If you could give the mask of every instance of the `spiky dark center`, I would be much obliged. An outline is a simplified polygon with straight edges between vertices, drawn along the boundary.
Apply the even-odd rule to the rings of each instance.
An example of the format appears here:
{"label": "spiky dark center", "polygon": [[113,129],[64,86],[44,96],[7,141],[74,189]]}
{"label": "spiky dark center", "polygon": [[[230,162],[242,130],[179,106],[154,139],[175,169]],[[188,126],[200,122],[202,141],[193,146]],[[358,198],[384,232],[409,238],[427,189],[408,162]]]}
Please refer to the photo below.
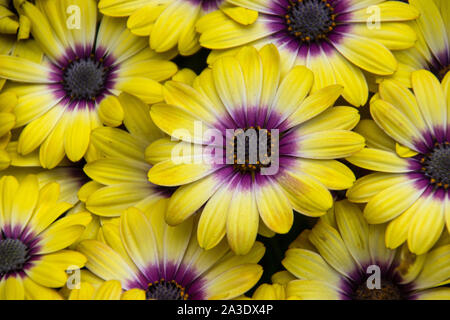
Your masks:
{"label": "spiky dark center", "polygon": [[448,189],[450,185],[450,144],[447,142],[443,143],[436,143],[434,148],[432,152],[423,156],[420,160],[422,164],[422,170],[426,176],[430,179],[430,183],[434,184],[438,187]]}
{"label": "spiky dark center", "polygon": [[285,20],[288,27],[288,30],[291,34],[304,42],[307,42],[321,40],[326,38],[328,33],[332,31],[336,25],[335,20],[334,8],[331,5],[327,0],[290,0],[290,4],[288,7],[288,12],[285,16]]}
{"label": "spiky dark center", "polygon": [[233,159],[232,160],[234,168],[242,173],[259,172],[262,167],[269,167],[271,163],[270,159],[271,159],[272,148],[274,147],[276,142],[270,131],[263,129],[259,126],[255,127],[252,126],[244,129],[237,129],[235,132],[232,143],[233,147],[233,154],[228,156]]}
{"label": "spiky dark center", "polygon": [[169,281],[163,279],[153,282],[148,285],[148,288],[146,293],[147,299],[166,300],[188,300],[188,295],[185,290],[185,288],[180,285],[174,280]]}
{"label": "spiky dark center", "polygon": [[381,280],[380,287],[379,289],[375,288],[369,288],[366,282],[364,282],[358,286],[354,292],[354,299],[357,300],[402,300],[403,298],[401,289],[394,283],[390,281],[385,280]]}
{"label": "spiky dark center", "polygon": [[11,239],[6,239],[0,240],[0,277],[4,275],[12,272],[21,271],[24,265],[27,261],[29,257],[28,254],[28,247],[19,240],[15,239]]}
{"label": "spiky dark center", "polygon": [[94,55],[89,56],[91,57],[70,61],[68,66],[64,69],[63,80],[63,86],[66,93],[72,100],[95,100],[96,97],[102,93],[105,88],[105,84],[108,73],[108,69],[104,67],[102,59],[98,60],[95,59]]}

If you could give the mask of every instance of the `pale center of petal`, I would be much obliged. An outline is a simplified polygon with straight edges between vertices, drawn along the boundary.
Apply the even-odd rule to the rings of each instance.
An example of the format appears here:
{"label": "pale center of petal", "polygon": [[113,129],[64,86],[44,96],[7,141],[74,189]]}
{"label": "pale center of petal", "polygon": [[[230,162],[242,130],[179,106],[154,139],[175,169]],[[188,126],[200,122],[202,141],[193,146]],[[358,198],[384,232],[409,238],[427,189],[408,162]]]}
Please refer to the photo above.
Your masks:
{"label": "pale center of petal", "polygon": [[289,0],[290,4],[288,7],[288,14],[285,15],[285,19],[288,27],[288,30],[291,34],[305,42],[320,40],[321,39],[325,39],[328,33],[333,30],[336,25],[335,20],[334,9],[327,0]]}
{"label": "pale center of petal", "polygon": [[403,300],[402,292],[399,287],[395,284],[389,281],[381,280],[380,287],[378,288],[370,288],[365,281],[356,288],[353,298],[356,300]]}
{"label": "pale center of petal", "polygon": [[97,61],[93,56],[88,58],[73,60],[64,71],[63,80],[63,85],[67,95],[76,100],[93,100],[104,90],[106,78],[108,73],[106,69],[103,65],[102,61]]}
{"label": "pale center of petal", "polygon": [[426,176],[430,179],[430,182],[438,187],[442,187],[448,189],[450,185],[450,144],[447,142],[443,143],[439,143],[435,144],[434,150],[430,153],[422,157],[421,162],[423,166],[422,170]]}
{"label": "pale center of petal", "polygon": [[28,250],[27,246],[17,239],[4,239],[0,241],[0,277],[8,273],[22,270],[24,265],[27,261],[29,257],[28,254]]}
{"label": "pale center of petal", "polygon": [[149,284],[146,294],[147,299],[166,300],[188,300],[188,295],[186,292],[185,288],[180,285],[174,280],[168,281],[162,279]]}

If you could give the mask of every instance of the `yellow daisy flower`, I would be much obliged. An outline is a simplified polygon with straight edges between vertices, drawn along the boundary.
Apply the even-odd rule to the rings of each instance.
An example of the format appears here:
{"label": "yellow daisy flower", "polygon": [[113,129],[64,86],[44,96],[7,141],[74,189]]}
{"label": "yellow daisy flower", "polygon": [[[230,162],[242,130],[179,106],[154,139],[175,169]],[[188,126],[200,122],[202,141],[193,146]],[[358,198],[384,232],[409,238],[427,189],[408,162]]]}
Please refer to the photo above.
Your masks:
{"label": "yellow daisy flower", "polygon": [[368,147],[348,158],[348,161],[360,167],[378,172],[359,179],[347,193],[349,200],[360,203],[367,203],[363,214],[370,224],[390,222],[386,232],[386,245],[390,248],[396,248],[406,240],[410,250],[416,254],[422,254],[428,251],[439,238],[445,227],[445,221],[447,221],[447,229],[450,230],[450,200],[449,196],[450,176],[450,123],[448,111],[450,107],[450,74],[441,83],[430,71],[423,70],[412,72],[412,92],[405,86],[393,80],[387,80],[380,84],[379,98],[372,101],[370,110],[375,123],[368,121],[362,123],[358,131],[367,138]]}
{"label": "yellow daisy flower", "polygon": [[446,0],[411,0],[408,2],[419,11],[420,16],[412,25],[418,36],[417,42],[414,47],[403,51],[399,51],[394,53],[399,63],[399,67],[392,77],[389,77],[401,82],[411,88],[411,72],[423,69],[429,70],[442,81],[443,78],[450,69],[450,3]]}
{"label": "yellow daisy flower", "polygon": [[176,227],[171,227],[164,222],[164,215],[160,212],[153,212],[145,215],[136,208],[129,208],[121,215],[119,227],[115,224],[106,224],[102,227],[104,237],[103,241],[93,240],[86,240],[80,243],[78,250],[86,256],[88,260],[86,266],[92,273],[105,280],[118,280],[124,290],[138,289],[147,299],[170,300],[201,299],[232,299],[246,292],[258,281],[262,274],[262,267],[257,264],[264,254],[265,248],[261,243],[256,243],[248,255],[244,256],[237,256],[231,253],[229,248],[224,241],[214,249],[206,251],[199,247],[195,235],[196,225],[192,218]]}
{"label": "yellow daisy flower", "polygon": [[[303,66],[296,67],[284,77],[280,77],[280,57],[275,45],[267,45],[259,51],[252,47],[245,47],[234,57],[223,57],[196,79],[192,87],[182,83],[172,81],[166,82],[164,89],[166,104],[153,105],[150,112],[154,123],[173,138],[155,142],[147,149],[150,157],[168,153],[167,159],[158,163],[151,168],[148,175],[150,182],[167,187],[180,186],[170,198],[166,219],[169,224],[175,225],[185,220],[203,206],[198,233],[199,245],[206,249],[213,248],[227,234],[230,247],[238,254],[246,254],[253,245],[257,234],[260,216],[265,225],[274,232],[285,233],[289,231],[293,222],[293,209],[303,214],[316,217],[324,214],[332,205],[332,197],[328,189],[345,190],[353,184],[355,177],[349,168],[334,159],[345,157],[362,149],[364,145],[363,137],[350,131],[359,121],[358,109],[343,106],[330,108],[343,91],[339,84],[328,87],[309,95],[314,79],[314,74]],[[176,152],[187,148],[192,153],[178,156]],[[250,148],[249,135],[254,137]]]}
{"label": "yellow daisy flower", "polygon": [[288,283],[286,288],[287,296],[310,300],[368,300],[441,299],[446,300],[450,299],[450,288],[442,286],[450,282],[450,244],[436,247],[428,253],[421,255],[415,255],[409,252],[405,246],[396,250],[387,249],[384,244],[384,236],[386,229],[386,225],[368,225],[363,216],[358,206],[345,200],[336,202],[334,213],[335,217],[330,224],[321,219],[309,233],[309,245],[305,248],[292,248],[287,250],[285,259],[281,263],[299,280],[294,280]]}
{"label": "yellow daisy flower", "polygon": [[128,17],[127,25],[132,33],[141,36],[150,36],[149,41],[151,48],[158,52],[164,52],[173,49],[177,49],[181,55],[192,55],[200,49],[200,45],[198,41],[199,35],[195,30],[195,26],[199,18],[206,14],[219,9],[225,14],[236,21],[244,25],[253,23],[257,17],[257,12],[224,4],[223,0],[149,0],[128,2],[121,0],[100,0],[99,5],[100,12],[107,16],[118,17]]}
{"label": "yellow daisy flower", "polygon": [[[122,92],[134,94],[149,104],[162,100],[162,91],[159,82],[172,76],[178,69],[173,62],[161,60],[164,56],[157,55],[149,48],[145,39],[132,35],[123,20],[103,17],[97,29],[97,5],[95,0],[76,0],[58,1],[36,0],[36,6],[26,1],[20,1],[19,11],[23,12],[31,21],[33,35],[46,55],[40,64],[25,58],[0,55],[0,77],[15,81],[6,85],[6,92],[17,93],[18,103],[14,110],[16,121],[15,127],[26,126],[20,135],[18,147],[18,153],[27,155],[40,146],[40,160],[44,168],[53,168],[62,160],[65,154],[71,161],[79,161],[88,151],[91,130],[104,124],[112,126],[119,126],[123,118],[123,109],[117,97]],[[71,16],[67,14],[68,9],[75,11]],[[81,13],[77,20],[77,12]]]}
{"label": "yellow daisy flower", "polygon": [[131,95],[121,94],[119,100],[125,108],[124,119],[124,124],[128,132],[117,128],[102,127],[94,130],[91,137],[92,143],[100,156],[95,160],[88,162],[84,167],[84,171],[93,181],[86,184],[79,192],[79,196],[86,204],[88,210],[98,215],[106,217],[117,217],[126,209],[133,206],[145,212],[160,210],[165,212],[168,201],[175,188],[168,188],[155,185],[148,181],[147,175],[152,165],[147,161],[146,148],[154,141],[165,136],[155,125],[150,117],[149,106]]}
{"label": "yellow daisy flower", "polygon": [[65,249],[80,236],[91,219],[91,215],[86,212],[57,219],[73,205],[59,201],[59,184],[50,182],[40,189],[37,176],[29,175],[19,183],[14,176],[4,176],[0,180],[0,299],[48,299],[61,298],[52,288],[62,287],[67,281],[66,269],[82,268],[87,260],[81,253]]}
{"label": "yellow daisy flower", "polygon": [[397,68],[397,62],[391,50],[407,49],[413,46],[416,40],[415,31],[404,22],[417,18],[418,14],[417,10],[407,4],[396,1],[372,0],[367,1],[353,0],[225,0],[229,3],[260,12],[256,22],[247,26],[240,25],[218,10],[201,18],[197,24],[197,30],[201,33],[200,44],[205,47],[218,50],[212,53],[208,62],[212,63],[217,57],[243,45],[250,44],[259,48],[268,43],[275,43],[282,57],[284,73],[296,65],[305,65],[315,73],[314,91],[333,84],[344,85],[343,97],[352,105],[361,106],[366,103],[368,96],[368,86],[364,72],[379,75],[392,75]]}

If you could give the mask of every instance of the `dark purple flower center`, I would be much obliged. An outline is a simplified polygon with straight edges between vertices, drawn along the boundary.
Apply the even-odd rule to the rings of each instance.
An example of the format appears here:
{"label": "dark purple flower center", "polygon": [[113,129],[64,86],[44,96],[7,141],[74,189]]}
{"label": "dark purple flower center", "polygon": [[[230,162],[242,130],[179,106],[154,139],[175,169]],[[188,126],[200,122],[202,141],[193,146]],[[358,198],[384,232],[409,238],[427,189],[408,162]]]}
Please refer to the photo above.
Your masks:
{"label": "dark purple flower center", "polygon": [[450,185],[450,145],[448,141],[443,143],[436,143],[434,149],[430,153],[422,155],[420,162],[422,165],[421,171],[429,178],[431,184],[433,184],[440,188],[448,189]]}
{"label": "dark purple flower center", "polygon": [[147,299],[168,300],[188,300],[188,295],[186,292],[185,288],[180,285],[174,280],[169,281],[162,279],[151,283],[148,286],[146,294]]}
{"label": "dark purple flower center", "polygon": [[332,31],[336,25],[335,18],[334,9],[327,0],[289,0],[290,4],[287,9],[288,9],[285,18],[289,33],[304,42],[307,42],[321,40],[326,38],[328,33]]}
{"label": "dark purple flower center", "polygon": [[17,239],[12,239],[8,238],[0,240],[0,278],[4,275],[13,272],[21,271],[29,258],[29,251],[27,246],[21,241]]}
{"label": "dark purple flower center", "polygon": [[370,288],[365,281],[358,286],[357,287],[354,292],[353,297],[354,300],[402,300],[403,298],[402,290],[394,283],[391,281],[382,279],[380,282],[380,288]]}
{"label": "dark purple flower center", "polygon": [[62,84],[67,96],[71,98],[71,100],[93,100],[104,91],[107,78],[109,74],[109,68],[105,67],[102,59],[97,60],[94,55],[92,55],[86,58],[77,58],[73,61],[69,61],[69,64],[63,69]]}
{"label": "dark purple flower center", "polygon": [[246,173],[259,172],[262,167],[270,167],[271,163],[272,147],[275,147],[276,142],[269,130],[262,129],[260,126],[252,126],[248,128],[235,130],[235,133],[232,141],[233,147],[233,153],[228,155],[229,160],[232,160],[234,169],[242,173]]}

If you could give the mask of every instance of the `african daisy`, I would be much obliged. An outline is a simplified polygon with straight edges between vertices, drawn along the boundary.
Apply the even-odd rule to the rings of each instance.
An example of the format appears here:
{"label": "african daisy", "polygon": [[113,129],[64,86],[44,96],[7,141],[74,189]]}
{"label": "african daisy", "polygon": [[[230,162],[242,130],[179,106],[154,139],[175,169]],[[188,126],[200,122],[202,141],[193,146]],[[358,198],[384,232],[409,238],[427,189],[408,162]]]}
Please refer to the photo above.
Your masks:
{"label": "african daisy", "polygon": [[[359,114],[355,108],[342,106],[330,108],[344,90],[338,85],[329,86],[309,95],[314,79],[314,74],[303,66],[296,67],[284,77],[280,77],[280,57],[275,45],[267,45],[258,52],[255,48],[245,47],[235,56],[223,57],[198,77],[192,87],[179,82],[170,81],[165,84],[164,94],[167,104],[154,105],[150,112],[155,124],[173,138],[155,142],[148,148],[149,155],[168,153],[168,158],[151,167],[148,175],[150,182],[167,187],[180,186],[171,197],[165,218],[169,224],[175,225],[185,220],[203,206],[198,232],[199,244],[206,249],[214,247],[227,234],[230,246],[237,253],[246,254],[253,245],[258,231],[259,219],[271,230],[280,233],[289,232],[293,221],[293,209],[309,216],[322,216],[332,205],[332,197],[328,189],[342,190],[351,186],[355,178],[350,169],[334,159],[345,157],[363,148],[365,139],[350,130],[359,122]],[[194,149],[190,156],[178,156],[177,151]]]}
{"label": "african daisy", "polygon": [[[441,83],[430,71],[423,70],[412,72],[412,92],[405,86],[393,80],[387,80],[380,84],[379,95],[380,99],[373,99],[370,110],[376,125],[364,124],[359,131],[368,138],[368,147],[346,159],[355,165],[377,172],[359,179],[346,194],[351,201],[367,204],[363,213],[369,223],[377,224],[391,221],[386,232],[386,245],[390,248],[396,248],[407,240],[409,249],[416,254],[422,254],[428,251],[438,239],[443,231],[450,230],[450,127],[449,122],[450,98],[450,74]],[[375,135],[378,143],[371,143]],[[447,220],[447,230],[443,230]]]}
{"label": "african daisy", "polygon": [[[15,81],[6,85],[5,92],[14,92],[18,97],[18,103],[14,110],[16,121],[15,127],[25,126],[19,138],[18,153],[25,155],[40,147],[40,160],[43,167],[52,169],[62,160],[65,154],[71,161],[79,161],[85,154],[89,147],[90,131],[104,124],[112,126],[120,125],[123,118],[123,109],[116,96],[122,92],[134,94],[148,103],[156,102],[162,100],[161,87],[158,81],[166,79],[175,73],[177,69],[174,63],[166,61],[149,49],[146,40],[131,34],[123,20],[102,17],[97,29],[97,5],[95,0],[77,0],[59,1],[37,0],[35,5],[21,0],[18,10],[24,13],[31,21],[33,37],[45,53],[42,62],[38,63],[25,57],[0,55],[0,77]],[[79,27],[66,12],[69,7],[78,7],[81,13]]]}
{"label": "african daisy", "polygon": [[215,11],[201,18],[197,24],[197,30],[201,33],[200,40],[201,45],[215,50],[209,60],[211,64],[217,57],[243,45],[251,44],[259,48],[268,43],[276,44],[282,57],[284,74],[295,65],[305,65],[314,72],[315,78],[313,91],[334,84],[344,85],[343,97],[352,105],[361,106],[366,103],[368,96],[368,87],[365,72],[378,75],[392,75],[397,68],[397,62],[391,50],[407,49],[413,46],[416,40],[415,31],[404,22],[417,18],[419,14],[417,10],[407,4],[396,1],[372,0],[368,1],[352,0],[227,0],[228,3],[259,12],[258,18],[255,23],[245,26],[237,23],[220,11]]}

